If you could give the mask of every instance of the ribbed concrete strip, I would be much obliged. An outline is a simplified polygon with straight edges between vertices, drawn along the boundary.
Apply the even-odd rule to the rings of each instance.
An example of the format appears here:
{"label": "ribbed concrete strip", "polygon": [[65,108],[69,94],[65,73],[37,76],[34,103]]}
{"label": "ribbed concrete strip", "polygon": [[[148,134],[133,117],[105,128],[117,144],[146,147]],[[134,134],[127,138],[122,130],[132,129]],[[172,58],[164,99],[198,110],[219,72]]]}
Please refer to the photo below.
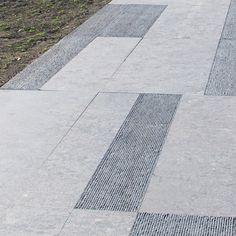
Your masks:
{"label": "ribbed concrete strip", "polygon": [[217,217],[199,216],[195,216],[163,214],[157,214],[139,213],[137,217],[130,236],[192,236],[234,236],[236,232],[236,219],[231,217]]}
{"label": "ribbed concrete strip", "polygon": [[93,16],[69,35],[65,37],[44,54],[28,66],[21,72],[14,77],[14,78],[2,87],[6,89],[40,89],[46,82],[83,49],[98,36],[103,36],[108,37],[112,36],[123,37],[142,37],[161,14],[165,7],[166,6],[131,4],[127,5],[109,4],[102,9]]}
{"label": "ribbed concrete strip", "polygon": [[222,35],[216,54],[207,86],[205,92],[206,95],[219,96],[227,95],[228,96],[236,96],[236,68],[235,64],[236,56],[236,0],[232,0],[230,5],[228,14],[222,34]]}
{"label": "ribbed concrete strip", "polygon": [[79,201],[76,208],[89,209],[111,210],[118,211],[136,211],[139,207],[152,172],[162,147],[168,129],[175,112],[177,106],[180,99],[180,95],[167,95],[141,94],[137,100],[106,153],[86,188]]}

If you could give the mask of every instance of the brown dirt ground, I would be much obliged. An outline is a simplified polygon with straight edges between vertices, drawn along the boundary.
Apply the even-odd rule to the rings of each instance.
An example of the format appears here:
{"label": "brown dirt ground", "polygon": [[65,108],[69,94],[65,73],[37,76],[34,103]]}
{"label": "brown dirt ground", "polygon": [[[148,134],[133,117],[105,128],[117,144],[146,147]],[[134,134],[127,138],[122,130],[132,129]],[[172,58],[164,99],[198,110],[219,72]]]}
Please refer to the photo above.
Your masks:
{"label": "brown dirt ground", "polygon": [[54,44],[70,32],[81,24],[99,9],[109,2],[111,0],[1,0],[0,3],[0,87],[23,69],[34,59],[50,48]]}

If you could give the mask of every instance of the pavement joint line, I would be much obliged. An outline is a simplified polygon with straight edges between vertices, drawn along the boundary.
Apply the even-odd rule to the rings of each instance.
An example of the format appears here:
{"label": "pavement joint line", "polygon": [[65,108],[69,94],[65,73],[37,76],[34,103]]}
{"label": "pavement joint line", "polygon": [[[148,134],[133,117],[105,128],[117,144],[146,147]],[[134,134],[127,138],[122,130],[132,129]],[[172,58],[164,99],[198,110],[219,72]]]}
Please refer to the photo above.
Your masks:
{"label": "pavement joint line", "polygon": [[79,115],[77,119],[75,120],[71,126],[62,137],[57,144],[52,150],[47,157],[42,163],[38,169],[39,170],[41,169],[48,160],[50,157],[55,151],[62,142],[71,131],[75,125],[86,111],[88,108],[96,98],[98,96],[99,92],[97,92],[95,96],[92,99],[87,105],[84,109]]}

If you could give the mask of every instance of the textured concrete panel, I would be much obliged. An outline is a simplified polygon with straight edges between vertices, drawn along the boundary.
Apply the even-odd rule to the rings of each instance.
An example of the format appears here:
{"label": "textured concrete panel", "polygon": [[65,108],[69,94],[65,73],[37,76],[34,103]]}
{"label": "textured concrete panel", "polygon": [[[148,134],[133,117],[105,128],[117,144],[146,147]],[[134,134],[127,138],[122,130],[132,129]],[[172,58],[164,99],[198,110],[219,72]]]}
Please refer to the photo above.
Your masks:
{"label": "textured concrete panel", "polygon": [[185,236],[234,236],[236,232],[236,219],[229,217],[213,217],[195,216],[163,214],[157,214],[139,213],[137,217],[130,236],[175,236],[173,235]]}
{"label": "textured concrete panel", "polygon": [[81,210],[76,209],[73,212],[59,236],[89,236],[129,236],[130,231],[135,220],[136,213],[115,212],[97,211],[93,211]]}
{"label": "textured concrete panel", "polygon": [[120,15],[103,30],[100,35],[102,36],[111,37],[143,37],[148,30],[161,14],[165,8],[167,6],[149,5],[142,5],[136,4],[138,5],[126,4],[128,5],[123,5],[121,9],[120,10]]}
{"label": "textured concrete panel", "polygon": [[194,38],[186,38],[165,40],[157,37],[156,39],[151,38],[143,39],[132,53],[123,64],[108,84],[105,89],[107,91],[147,92],[152,93],[166,93],[171,94],[196,93],[200,92],[203,93],[207,82],[217,46],[219,40],[210,41],[210,37],[206,38],[202,37]]}
{"label": "textured concrete panel", "polygon": [[221,40],[219,45],[209,78],[207,86],[205,92],[206,95],[219,96],[235,96],[236,94],[236,40]]}
{"label": "textured concrete panel", "polygon": [[225,96],[223,95],[232,96],[236,96],[236,62],[235,64],[236,58],[236,1],[232,0],[229,9],[222,35],[216,54],[205,92],[206,95],[219,96]]}
{"label": "textured concrete panel", "polygon": [[[63,225],[68,217],[69,213],[74,207],[92,175],[96,169],[104,154],[108,148],[137,98],[138,94],[106,94],[102,93],[97,95],[96,97],[70,131],[53,152],[36,170],[33,166],[33,158],[41,160],[34,148],[28,155],[32,159],[24,160],[28,165],[28,169],[24,169],[19,165],[15,167],[15,172],[9,172],[7,178],[3,179],[2,166],[1,161],[1,183],[0,198],[2,206],[7,201],[12,200],[12,207],[7,210],[1,208],[0,217],[0,235],[37,235],[36,231],[42,233],[38,235],[57,235],[58,231]],[[67,102],[67,97],[60,91],[57,97],[58,103],[63,103],[59,98],[64,99],[65,107],[62,104],[60,112],[70,114],[69,109],[72,105],[72,101]],[[18,187],[20,180],[16,179],[27,174],[31,170],[34,172],[32,176],[27,175],[27,181]],[[52,103],[53,98],[49,95],[56,92],[35,92],[40,94],[49,93],[47,103]],[[74,99],[74,106],[79,109],[80,102],[78,94],[78,99]],[[51,110],[45,106],[45,112],[50,112],[54,115],[54,109],[59,107],[55,105],[55,108]],[[1,186],[5,184],[9,188],[11,184],[12,191],[7,191]],[[56,119],[58,124],[61,117],[58,113]],[[43,152],[46,148],[46,144],[39,149]],[[9,171],[11,167],[11,156],[9,156]],[[41,140],[46,133],[44,134],[38,134]],[[19,99],[22,104],[27,102]],[[13,202],[13,196],[18,199]],[[32,137],[33,141],[40,142]],[[18,159],[24,159],[20,155]],[[27,112],[26,117],[31,114]],[[6,103],[1,97],[1,101]],[[25,90],[20,93],[26,93]],[[14,151],[13,145],[11,144],[13,151]],[[36,102],[39,106],[38,99]],[[45,142],[50,141],[48,138]],[[17,92],[13,90],[11,93]],[[39,123],[39,120],[34,121]],[[1,160],[3,159],[1,154]]]}
{"label": "textured concrete panel", "polygon": [[87,21],[67,36],[65,37],[44,54],[28,66],[21,72],[14,77],[13,79],[3,86],[3,88],[10,89],[39,89],[55,74],[84,48],[97,37],[103,35],[101,36],[134,37],[139,37],[143,36],[156,19],[159,17],[165,6],[135,5],[127,5],[109,4],[99,11]]}
{"label": "textured concrete panel", "polygon": [[83,209],[93,209],[133,211],[137,210],[139,206],[150,178],[153,169],[164,141],[168,128],[173,117],[180,98],[180,95],[165,95],[144,94],[140,95],[107,151],[93,176],[89,182],[76,207]]}
{"label": "textured concrete panel", "polygon": [[66,65],[41,88],[43,90],[65,90],[90,91],[94,90],[96,92],[100,90],[104,84],[108,83],[111,77],[116,70],[122,63],[133,49],[137,45],[140,40],[139,38],[110,38],[98,37],[91,43],[79,54],[75,57]]}
{"label": "textured concrete panel", "polygon": [[232,39],[236,40],[236,2],[235,0],[231,0],[231,5],[230,5],[227,17],[225,24],[224,29],[222,33],[222,39]]}
{"label": "textured concrete panel", "polygon": [[214,97],[189,95],[182,98],[159,159],[141,208],[145,212],[153,212],[164,213],[169,212],[177,214],[223,216],[236,216],[236,190],[235,186],[236,170],[236,164],[235,160],[236,150],[236,112],[235,108],[236,104],[236,97]]}

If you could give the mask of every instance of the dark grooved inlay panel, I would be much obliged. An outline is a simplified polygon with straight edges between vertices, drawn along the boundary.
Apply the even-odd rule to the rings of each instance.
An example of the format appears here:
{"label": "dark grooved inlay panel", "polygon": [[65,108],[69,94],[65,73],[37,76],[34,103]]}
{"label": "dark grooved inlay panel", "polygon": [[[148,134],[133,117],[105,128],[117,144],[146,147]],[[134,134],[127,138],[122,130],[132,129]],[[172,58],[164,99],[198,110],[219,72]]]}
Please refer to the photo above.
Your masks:
{"label": "dark grooved inlay panel", "polygon": [[236,0],[232,0],[226,20],[225,24],[220,41],[216,54],[205,92],[206,95],[219,96],[236,96]]}
{"label": "dark grooved inlay panel", "polygon": [[134,5],[125,4],[127,5],[122,5],[119,10],[119,15],[115,20],[110,22],[104,30],[102,31],[101,36],[108,37],[143,37],[148,30],[152,25],[159,17],[163,11],[166,7],[167,6],[149,5],[144,5],[140,4]]}
{"label": "dark grooved inlay panel", "polygon": [[139,207],[152,172],[158,157],[170,124],[181,96],[176,95],[141,94],[138,98],[117,134],[83,193],[75,208],[90,209],[110,210],[119,211],[136,211]]}
{"label": "dark grooved inlay panel", "polygon": [[193,216],[186,216],[166,214],[159,214],[139,213],[131,231],[130,236],[235,236],[235,219],[230,217],[215,217]]}

